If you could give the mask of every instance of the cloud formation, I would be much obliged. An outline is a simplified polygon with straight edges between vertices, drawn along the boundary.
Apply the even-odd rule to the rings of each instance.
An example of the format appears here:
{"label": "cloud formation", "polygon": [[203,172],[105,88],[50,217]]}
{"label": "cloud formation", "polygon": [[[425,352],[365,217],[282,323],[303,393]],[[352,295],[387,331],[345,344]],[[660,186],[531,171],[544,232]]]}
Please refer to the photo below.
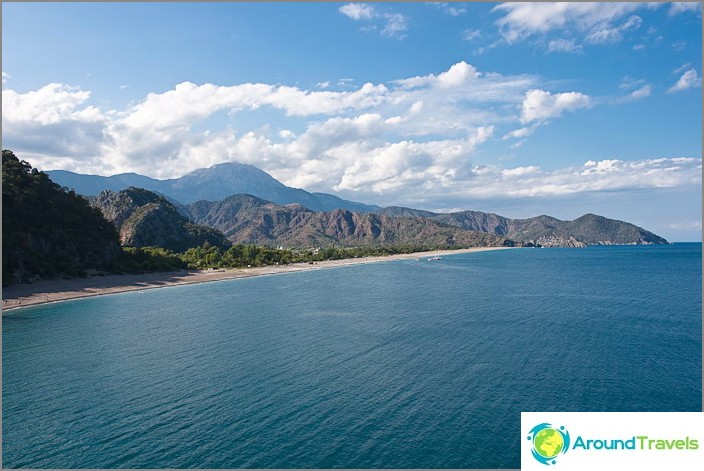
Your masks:
{"label": "cloud formation", "polygon": [[397,13],[381,12],[375,6],[365,3],[349,3],[340,7],[338,11],[344,15],[355,21],[361,21],[369,24],[364,29],[379,31],[381,35],[397,39],[405,39],[408,27],[407,23],[407,19],[404,15]]}
{"label": "cloud formation", "polygon": [[579,92],[571,92],[551,94],[550,92],[538,89],[534,89],[526,92],[521,109],[521,123],[527,123],[533,121],[538,121],[561,116],[564,111],[574,111],[581,108],[589,108],[592,104],[591,99],[586,95]]}
{"label": "cloud formation", "polygon": [[583,49],[581,45],[576,44],[573,39],[564,39],[560,38],[560,39],[551,40],[548,44],[548,52],[558,52],[577,53],[582,52]]}
{"label": "cloud formation", "polygon": [[[637,10],[659,8],[660,4],[644,2],[558,2],[548,3],[526,2],[508,2],[495,6],[492,11],[504,14],[495,22],[505,43],[511,44],[533,37],[546,39],[548,52],[579,52],[582,46],[581,42],[593,45],[613,44],[622,41],[627,33],[638,30],[642,24],[641,16],[631,14]],[[547,37],[556,34],[563,37]]]}
{"label": "cloud formation", "polygon": [[691,68],[683,73],[675,84],[667,90],[670,93],[677,92],[686,90],[692,88],[696,88],[701,87],[702,82],[695,69]]}
{"label": "cloud formation", "polygon": [[[536,129],[565,114],[594,106],[594,99],[580,91],[556,92],[546,90],[538,77],[482,72],[463,60],[445,70],[383,83],[341,87],[314,85],[309,89],[260,83],[246,83],[227,86],[183,82],[162,93],[152,93],[123,109],[101,109],[91,104],[91,92],[55,83],[24,93],[3,89],[3,136],[6,146],[39,168],[76,170],[82,173],[109,174],[136,172],[159,178],[177,177],[195,169],[230,161],[249,163],[262,168],[286,184],[314,191],[337,191],[347,197],[386,204],[421,204],[427,207],[434,201],[465,201],[469,199],[559,195],[583,192],[688,184],[701,178],[701,159],[665,159],[630,162],[615,160],[585,163],[583,167],[547,171],[528,164],[508,168],[475,163],[477,151],[491,142],[513,141],[504,145],[519,148]],[[265,127],[235,130],[231,118],[241,124],[249,113],[264,108],[280,116]],[[622,86],[635,99],[649,95],[651,87],[641,80],[624,79]],[[225,114],[220,126],[199,130],[200,123]]]}

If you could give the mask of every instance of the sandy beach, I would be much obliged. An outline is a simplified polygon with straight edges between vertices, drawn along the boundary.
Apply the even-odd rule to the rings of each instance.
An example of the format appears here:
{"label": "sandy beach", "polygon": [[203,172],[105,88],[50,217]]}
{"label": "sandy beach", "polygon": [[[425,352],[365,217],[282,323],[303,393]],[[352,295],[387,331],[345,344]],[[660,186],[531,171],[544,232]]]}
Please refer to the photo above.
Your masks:
{"label": "sandy beach", "polygon": [[475,248],[443,251],[422,252],[375,257],[357,258],[285,265],[236,269],[188,270],[183,271],[128,275],[111,275],[72,279],[46,280],[3,288],[2,293],[3,305],[1,310],[6,311],[27,306],[102,295],[172,286],[257,276],[287,273],[404,259],[419,259],[425,262],[427,258],[436,255],[446,255],[505,249],[507,247],[479,247]]}

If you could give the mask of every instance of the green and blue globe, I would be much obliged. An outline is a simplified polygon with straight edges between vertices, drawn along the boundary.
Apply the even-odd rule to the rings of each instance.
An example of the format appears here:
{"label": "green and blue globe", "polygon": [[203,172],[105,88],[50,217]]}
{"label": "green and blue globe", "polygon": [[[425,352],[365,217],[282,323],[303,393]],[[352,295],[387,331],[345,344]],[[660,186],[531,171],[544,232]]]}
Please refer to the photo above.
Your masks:
{"label": "green and blue globe", "polygon": [[562,434],[557,430],[553,428],[546,428],[536,433],[533,439],[534,450],[543,457],[548,459],[556,457],[562,450],[564,446],[564,440]]}

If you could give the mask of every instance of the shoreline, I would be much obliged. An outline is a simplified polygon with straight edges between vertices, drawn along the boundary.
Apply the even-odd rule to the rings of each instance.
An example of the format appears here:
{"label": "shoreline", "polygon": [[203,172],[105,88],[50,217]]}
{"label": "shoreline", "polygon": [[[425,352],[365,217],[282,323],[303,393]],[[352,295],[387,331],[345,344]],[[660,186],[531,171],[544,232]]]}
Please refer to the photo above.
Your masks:
{"label": "shoreline", "polygon": [[288,273],[388,261],[412,259],[430,257],[437,255],[443,256],[459,254],[507,249],[511,247],[476,247],[465,249],[419,252],[404,254],[334,260],[286,265],[231,269],[193,270],[139,274],[94,276],[86,278],[43,280],[29,284],[13,285],[2,290],[3,298],[2,313],[25,307],[83,298],[166,287],[252,277],[257,276]]}

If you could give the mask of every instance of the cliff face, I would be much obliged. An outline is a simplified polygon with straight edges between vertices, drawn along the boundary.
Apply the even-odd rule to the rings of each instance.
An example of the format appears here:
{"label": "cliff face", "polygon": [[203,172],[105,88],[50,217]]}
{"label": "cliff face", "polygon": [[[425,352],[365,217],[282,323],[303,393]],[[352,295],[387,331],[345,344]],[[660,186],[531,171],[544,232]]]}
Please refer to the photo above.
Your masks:
{"label": "cliff face", "polygon": [[90,207],[85,199],[58,186],[44,173],[32,168],[27,162],[21,161],[10,151],[2,150],[2,238],[3,285],[59,276],[77,276],[91,269],[102,269],[119,255],[120,251],[117,234],[113,226],[103,218],[100,212]]}
{"label": "cliff face", "polygon": [[221,230],[234,243],[253,243],[294,247],[341,245],[346,246],[390,244],[473,246],[510,244],[503,238],[495,235],[464,230],[424,218],[393,217],[366,213],[356,213],[340,209],[329,212],[313,212],[300,205],[279,206],[249,195],[237,195],[218,202],[203,201],[186,206],[193,221]]}
{"label": "cliff face", "polygon": [[120,244],[134,247],[157,246],[179,252],[195,246],[200,246],[207,242],[212,245],[223,246],[230,245],[223,235],[217,231],[210,228],[193,224],[180,213],[178,208],[163,197],[149,191],[131,187],[118,193],[108,190],[102,192],[95,198],[91,200],[91,204],[100,210],[107,220],[111,222],[119,232]]}

